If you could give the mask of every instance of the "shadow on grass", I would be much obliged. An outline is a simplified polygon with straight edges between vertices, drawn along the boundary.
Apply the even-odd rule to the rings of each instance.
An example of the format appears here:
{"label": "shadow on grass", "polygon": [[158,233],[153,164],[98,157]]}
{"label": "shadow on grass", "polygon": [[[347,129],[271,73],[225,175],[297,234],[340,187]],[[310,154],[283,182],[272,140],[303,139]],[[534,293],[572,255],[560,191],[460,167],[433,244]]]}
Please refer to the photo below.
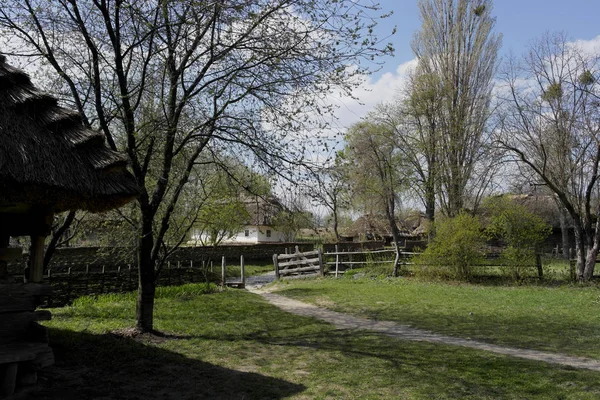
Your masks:
{"label": "shadow on grass", "polygon": [[140,399],[248,399],[258,398],[280,399],[302,392],[306,387],[291,382],[254,373],[232,370],[195,359],[188,358],[176,353],[143,343],[133,339],[107,334],[100,335],[50,328],[51,344],[55,353],[56,364],[44,372],[38,385],[16,395],[14,399],[58,400],[113,399],[127,400]]}

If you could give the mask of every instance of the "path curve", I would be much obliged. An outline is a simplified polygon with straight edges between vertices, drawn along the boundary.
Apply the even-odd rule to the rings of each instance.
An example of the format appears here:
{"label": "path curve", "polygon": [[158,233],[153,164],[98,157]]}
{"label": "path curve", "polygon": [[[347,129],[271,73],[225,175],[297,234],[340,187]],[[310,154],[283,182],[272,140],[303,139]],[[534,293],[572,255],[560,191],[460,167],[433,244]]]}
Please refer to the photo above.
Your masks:
{"label": "path curve", "polygon": [[438,334],[428,331],[413,328],[390,321],[379,321],[367,319],[325,309],[306,303],[268,292],[257,286],[249,286],[248,291],[260,295],[272,304],[283,310],[300,316],[313,317],[332,324],[339,329],[355,329],[366,330],[381,333],[389,336],[406,340],[429,342],[460,346],[531,360],[596,371],[600,371],[600,361],[586,358],[533,350],[506,347],[477,341]]}

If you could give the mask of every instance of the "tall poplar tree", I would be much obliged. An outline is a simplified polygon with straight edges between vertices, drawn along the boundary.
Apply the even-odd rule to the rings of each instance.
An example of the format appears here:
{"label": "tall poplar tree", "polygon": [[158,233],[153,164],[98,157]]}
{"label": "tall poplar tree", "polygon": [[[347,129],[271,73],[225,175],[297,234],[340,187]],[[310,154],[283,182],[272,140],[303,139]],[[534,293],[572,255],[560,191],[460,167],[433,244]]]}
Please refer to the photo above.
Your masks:
{"label": "tall poplar tree", "polygon": [[[493,80],[497,65],[497,55],[501,42],[501,37],[493,32],[495,20],[491,15],[492,0],[419,0],[419,7],[422,24],[413,41],[412,47],[418,61],[418,79],[429,79],[440,88],[436,93],[436,108],[426,121],[435,121],[435,140],[430,143],[437,148],[435,158],[439,201],[443,212],[449,216],[456,216],[464,207],[475,205],[489,182],[491,158],[488,153],[486,128],[489,115]],[[414,88],[420,90],[422,83]],[[468,199],[475,199],[470,205]]]}

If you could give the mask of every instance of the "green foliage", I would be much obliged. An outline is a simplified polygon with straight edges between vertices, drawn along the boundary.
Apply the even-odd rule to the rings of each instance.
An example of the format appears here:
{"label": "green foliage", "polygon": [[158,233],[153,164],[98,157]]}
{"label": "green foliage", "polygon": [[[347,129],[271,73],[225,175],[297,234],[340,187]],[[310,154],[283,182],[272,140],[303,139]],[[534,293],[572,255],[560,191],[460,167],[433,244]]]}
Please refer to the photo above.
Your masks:
{"label": "green foliage", "polygon": [[563,95],[563,91],[562,87],[560,83],[553,83],[548,86],[548,87],[542,94],[542,100],[550,102],[559,100],[562,96]]}
{"label": "green foliage", "polygon": [[595,82],[595,78],[592,72],[588,70],[587,70],[581,74],[578,79],[580,84],[587,86],[587,85],[591,85]]}
{"label": "green foliage", "polygon": [[551,230],[550,226],[539,216],[533,213],[526,207],[503,196],[488,199],[484,204],[484,208],[488,210],[490,215],[486,231],[488,237],[501,239],[507,245],[502,252],[502,258],[505,264],[511,266],[516,277],[520,275],[519,267],[535,265],[536,254]]}
{"label": "green foliage", "polygon": [[436,221],[435,226],[436,235],[432,240],[425,251],[414,259],[415,263],[424,267],[426,271],[432,268],[442,276],[468,280],[471,275],[471,267],[483,262],[485,239],[485,234],[478,218],[462,211],[458,216],[451,218],[446,218]]}
{"label": "green foliage", "polygon": [[208,235],[208,244],[215,245],[236,235],[251,218],[251,217],[244,204],[236,199],[226,199],[221,201],[214,201],[209,203],[202,207],[197,218],[196,230]]}

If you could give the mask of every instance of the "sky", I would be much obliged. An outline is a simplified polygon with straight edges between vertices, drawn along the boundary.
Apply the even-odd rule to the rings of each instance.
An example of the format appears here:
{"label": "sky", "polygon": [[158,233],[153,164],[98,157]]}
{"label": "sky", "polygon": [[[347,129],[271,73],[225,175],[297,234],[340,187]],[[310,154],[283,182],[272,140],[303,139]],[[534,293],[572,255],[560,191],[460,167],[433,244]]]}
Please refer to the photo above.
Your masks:
{"label": "sky", "polygon": [[[586,46],[600,50],[600,0],[495,0],[492,14],[496,19],[495,32],[503,34],[503,44],[499,54],[501,58],[513,53],[518,56],[524,53],[532,41],[540,37],[546,32],[562,32],[575,41],[585,41]],[[393,15],[380,23],[375,30],[382,37],[388,36],[396,25],[397,33],[387,40],[393,43],[395,50],[395,57],[387,57],[381,70],[369,77],[354,94],[360,98],[360,103],[347,98],[333,98],[332,101],[339,106],[337,113],[339,128],[344,129],[360,119],[379,102],[393,100],[394,95],[402,85],[406,71],[415,62],[410,45],[414,32],[420,28],[420,21],[417,4],[417,0],[378,0],[384,11],[393,11]],[[367,4],[373,0],[362,0]]]}

